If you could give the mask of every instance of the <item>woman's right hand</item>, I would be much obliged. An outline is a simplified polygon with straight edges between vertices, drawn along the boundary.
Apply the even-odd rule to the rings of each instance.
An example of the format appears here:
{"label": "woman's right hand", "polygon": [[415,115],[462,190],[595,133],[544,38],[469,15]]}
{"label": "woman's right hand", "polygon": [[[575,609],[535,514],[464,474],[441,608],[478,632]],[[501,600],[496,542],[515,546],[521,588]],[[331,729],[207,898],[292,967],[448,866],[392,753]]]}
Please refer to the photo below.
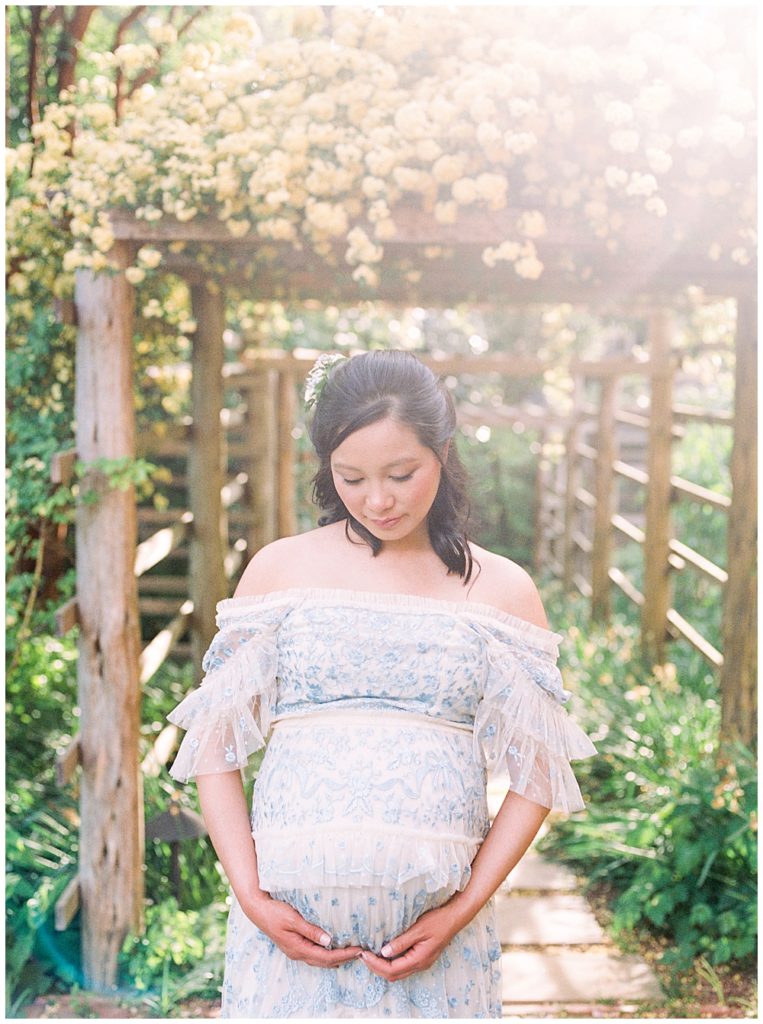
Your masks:
{"label": "woman's right hand", "polygon": [[331,937],[321,928],[306,921],[292,906],[265,893],[261,893],[257,898],[242,903],[242,908],[249,919],[281,949],[284,954],[292,960],[304,962],[311,966],[334,968],[359,957],[362,951],[361,947],[354,946],[331,950],[327,948],[331,943]]}

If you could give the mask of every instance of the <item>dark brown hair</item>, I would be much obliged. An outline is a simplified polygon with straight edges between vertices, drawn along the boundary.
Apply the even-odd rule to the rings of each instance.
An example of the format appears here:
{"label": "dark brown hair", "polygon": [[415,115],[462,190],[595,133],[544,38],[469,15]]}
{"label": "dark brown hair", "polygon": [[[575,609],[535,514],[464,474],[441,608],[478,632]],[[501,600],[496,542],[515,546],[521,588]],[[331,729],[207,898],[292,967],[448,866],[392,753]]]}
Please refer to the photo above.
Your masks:
{"label": "dark brown hair", "polygon": [[[384,350],[364,353],[337,364],[330,369],[309,427],[311,439],[320,460],[320,467],[313,480],[313,499],[323,511],[319,526],[343,520],[370,545],[375,556],[381,550],[382,542],[350,515],[335,488],[330,463],[330,455],[346,438],[359,429],[389,416],[413,429],[421,444],[433,450],[442,467],[439,487],[427,519],[430,540],[435,551],[451,573],[458,573],[467,583],[472,575],[474,561],[468,545],[467,526],[470,509],[466,491],[467,474],[455,447],[456,414],[451,395],[431,370],[410,353],[400,350]],[[446,462],[440,455],[449,440],[450,444]]]}

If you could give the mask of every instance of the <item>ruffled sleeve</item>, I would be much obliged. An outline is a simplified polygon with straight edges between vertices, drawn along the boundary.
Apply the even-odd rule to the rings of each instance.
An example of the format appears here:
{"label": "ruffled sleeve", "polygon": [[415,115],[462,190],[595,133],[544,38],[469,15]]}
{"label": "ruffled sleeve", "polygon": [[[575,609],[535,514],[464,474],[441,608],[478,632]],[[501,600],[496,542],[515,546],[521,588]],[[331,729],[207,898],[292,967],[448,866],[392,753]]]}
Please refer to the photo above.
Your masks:
{"label": "ruffled sleeve", "polygon": [[490,770],[509,772],[511,790],[545,807],[566,813],[583,809],[585,805],[570,762],[597,754],[596,747],[563,706],[572,695],[564,688],[556,660],[558,635],[532,626],[528,636],[515,635],[511,630],[483,630],[488,664],[484,691],[475,716],[474,740],[477,754],[482,754]]}
{"label": "ruffled sleeve", "polygon": [[[202,661],[203,681],[167,716],[169,721],[187,731],[170,771],[172,777],[182,782],[199,775],[222,773],[244,767],[252,753],[263,747],[269,730],[276,700],[278,659],[276,637],[280,614],[266,613],[248,607],[243,610],[217,612],[217,631]],[[218,609],[231,603],[229,599],[218,604]]]}

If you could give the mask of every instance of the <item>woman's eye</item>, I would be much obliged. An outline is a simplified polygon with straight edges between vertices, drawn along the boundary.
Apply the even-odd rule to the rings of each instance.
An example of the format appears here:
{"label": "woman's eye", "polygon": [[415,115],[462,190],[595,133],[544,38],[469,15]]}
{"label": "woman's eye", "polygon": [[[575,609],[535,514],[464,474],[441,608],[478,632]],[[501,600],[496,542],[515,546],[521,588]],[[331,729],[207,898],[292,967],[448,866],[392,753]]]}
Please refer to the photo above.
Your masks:
{"label": "woman's eye", "polygon": [[361,482],[363,478],[361,478],[350,480],[343,478],[342,478],[344,484],[351,485],[357,484]]}
{"label": "woman's eye", "polygon": [[414,473],[412,472],[404,476],[391,476],[391,480],[398,482],[403,482],[411,479]]}

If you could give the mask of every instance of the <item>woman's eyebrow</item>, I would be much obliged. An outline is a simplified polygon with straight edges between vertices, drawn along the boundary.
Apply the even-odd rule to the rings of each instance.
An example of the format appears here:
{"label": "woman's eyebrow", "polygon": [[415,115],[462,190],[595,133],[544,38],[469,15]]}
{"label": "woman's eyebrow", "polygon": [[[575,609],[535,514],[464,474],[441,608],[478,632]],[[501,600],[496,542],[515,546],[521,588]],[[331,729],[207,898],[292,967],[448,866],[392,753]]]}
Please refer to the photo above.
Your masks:
{"label": "woman's eyebrow", "polygon": [[[397,459],[383,466],[382,469],[389,469],[401,464],[416,461],[416,457],[411,456]],[[333,463],[335,469],[350,470],[356,472],[362,472],[355,467],[337,461]]]}

